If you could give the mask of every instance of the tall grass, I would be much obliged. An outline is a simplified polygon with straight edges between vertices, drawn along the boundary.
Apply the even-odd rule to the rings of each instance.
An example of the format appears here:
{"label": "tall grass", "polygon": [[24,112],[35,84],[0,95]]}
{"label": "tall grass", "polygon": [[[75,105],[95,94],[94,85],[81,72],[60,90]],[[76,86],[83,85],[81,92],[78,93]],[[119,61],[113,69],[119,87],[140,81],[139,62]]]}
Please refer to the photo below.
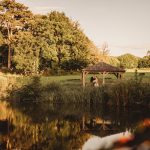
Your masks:
{"label": "tall grass", "polygon": [[150,84],[148,83],[142,83],[138,84],[134,81],[128,81],[126,82],[122,82],[117,84],[112,87],[111,86],[111,90],[109,90],[109,94],[111,98],[111,103],[112,101],[113,105],[121,106],[125,106],[140,105],[138,104],[145,105],[149,105],[150,103],[149,98],[150,100],[150,94],[149,90],[150,88]]}
{"label": "tall grass", "polygon": [[0,75],[0,99],[5,98],[7,95],[8,97],[8,90],[13,90],[13,85],[15,84],[16,80],[16,78],[11,76],[5,76],[1,74]]}
{"label": "tall grass", "polygon": [[63,85],[59,83],[55,82],[51,82],[51,83],[45,85],[41,84],[40,78],[36,77],[34,78],[33,78],[32,82],[26,85],[24,85],[20,88],[17,88],[11,91],[10,94],[10,98],[13,99],[17,100],[21,102],[26,101],[40,102],[41,101],[49,101],[55,103],[70,103],[74,102],[78,103],[82,102],[89,103],[103,103],[106,96],[106,92],[105,94],[104,89],[105,87],[98,88],[88,87],[84,88],[81,86],[70,86],[72,85],[66,86],[65,84]]}
{"label": "tall grass", "polygon": [[71,76],[67,81],[66,77],[62,77],[59,81],[50,80],[49,82],[48,78],[38,77],[28,78],[26,84],[21,84],[21,86],[16,86],[14,89],[10,90],[10,93],[9,98],[17,101],[24,102],[30,101],[34,102],[38,102],[47,101],[54,103],[79,103],[83,102],[89,104],[98,103],[119,106],[124,106],[145,105],[150,105],[149,98],[150,100],[150,93],[149,91],[150,87],[150,83],[148,82],[143,82],[142,80],[143,76],[139,76],[137,72],[132,76],[132,78],[127,80],[123,80],[119,82],[114,82],[111,84],[106,84],[105,86],[101,86],[96,88],[91,86],[90,85],[84,88],[82,86],[80,80],[78,76],[74,79],[73,80]]}
{"label": "tall grass", "polygon": [[142,82],[143,78],[143,76],[139,76],[137,72],[135,72],[134,76],[135,77],[131,79],[126,81],[121,81],[123,82],[118,83],[111,87],[111,89],[109,91],[111,99],[111,101],[114,105],[121,106],[127,106],[140,105],[150,105],[150,91],[149,93],[150,87],[150,83],[144,82]]}

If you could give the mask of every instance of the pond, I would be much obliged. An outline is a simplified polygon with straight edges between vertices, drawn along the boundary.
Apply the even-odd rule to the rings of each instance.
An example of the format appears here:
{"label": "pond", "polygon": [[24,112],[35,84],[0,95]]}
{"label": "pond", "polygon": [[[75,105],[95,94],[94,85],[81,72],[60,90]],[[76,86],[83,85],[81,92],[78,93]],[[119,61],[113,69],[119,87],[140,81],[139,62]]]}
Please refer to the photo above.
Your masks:
{"label": "pond", "polygon": [[102,108],[100,104],[96,104],[90,105],[81,103],[77,104],[54,104],[45,102],[39,103],[9,103],[0,101],[0,149],[5,150],[5,149],[26,150],[61,150],[77,150],[81,149],[84,144],[89,138],[93,136],[104,137],[108,135],[116,134],[122,132],[128,131],[132,133],[136,128],[139,122],[143,121],[146,118],[150,118],[150,110],[146,109],[137,108],[127,109],[123,108],[119,109],[106,106]]}

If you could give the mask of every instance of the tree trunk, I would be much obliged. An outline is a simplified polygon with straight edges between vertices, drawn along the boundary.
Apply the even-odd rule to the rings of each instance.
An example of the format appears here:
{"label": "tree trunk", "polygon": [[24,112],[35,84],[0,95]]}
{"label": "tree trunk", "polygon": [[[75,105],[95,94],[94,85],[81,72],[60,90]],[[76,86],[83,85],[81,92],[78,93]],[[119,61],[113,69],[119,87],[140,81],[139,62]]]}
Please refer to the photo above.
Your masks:
{"label": "tree trunk", "polygon": [[61,59],[59,55],[58,57],[58,65],[59,69],[61,65]]}
{"label": "tree trunk", "polygon": [[7,24],[7,28],[8,40],[8,65],[7,66],[9,70],[11,67],[11,43],[10,42],[12,34],[12,31],[9,24]]}
{"label": "tree trunk", "polygon": [[9,43],[8,48],[8,66],[7,66],[9,70],[11,67],[11,47]]}
{"label": "tree trunk", "polygon": [[58,49],[58,56],[57,54],[58,60],[58,66],[60,69],[61,65],[61,61],[62,57],[60,46]]}

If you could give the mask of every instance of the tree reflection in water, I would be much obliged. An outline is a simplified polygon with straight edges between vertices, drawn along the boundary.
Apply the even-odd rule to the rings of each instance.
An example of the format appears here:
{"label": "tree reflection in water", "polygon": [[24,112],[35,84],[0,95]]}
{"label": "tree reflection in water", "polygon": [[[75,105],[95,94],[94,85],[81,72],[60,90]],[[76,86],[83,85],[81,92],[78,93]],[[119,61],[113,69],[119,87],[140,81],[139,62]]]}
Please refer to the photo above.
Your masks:
{"label": "tree reflection in water", "polygon": [[31,150],[38,149],[43,150],[47,149],[58,150],[58,149],[65,150],[77,149],[81,148],[84,142],[92,135],[104,136],[121,132],[128,130],[133,131],[136,127],[137,123],[145,118],[150,118],[148,110],[141,110],[137,109],[131,111],[131,110],[111,108],[102,108],[99,104],[95,105],[93,104],[91,108],[89,105],[81,104],[76,105],[64,104],[58,105],[60,104],[44,103],[26,103],[22,104],[18,103],[8,103],[0,101],[0,149],[26,149]]}

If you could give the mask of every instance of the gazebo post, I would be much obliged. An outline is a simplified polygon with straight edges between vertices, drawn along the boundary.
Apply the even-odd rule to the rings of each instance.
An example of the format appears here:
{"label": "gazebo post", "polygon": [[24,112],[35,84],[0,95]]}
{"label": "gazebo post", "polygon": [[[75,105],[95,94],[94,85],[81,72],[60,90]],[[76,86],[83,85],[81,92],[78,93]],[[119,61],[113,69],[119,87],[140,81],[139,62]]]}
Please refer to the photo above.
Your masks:
{"label": "gazebo post", "polygon": [[82,118],[82,130],[85,130],[85,115],[83,115]]}
{"label": "gazebo post", "polygon": [[102,83],[104,86],[105,82],[105,73],[103,71],[102,75],[103,73],[103,79]]}
{"label": "gazebo post", "polygon": [[82,84],[84,88],[85,86],[85,81],[86,75],[90,72],[85,71],[82,71]]}
{"label": "gazebo post", "polygon": [[82,71],[82,84],[84,88],[85,86],[85,71]]}
{"label": "gazebo post", "polygon": [[120,73],[120,79],[123,79],[124,77],[124,73]]}
{"label": "gazebo post", "polygon": [[109,73],[106,72],[101,73],[103,74],[103,81],[102,83],[104,86],[105,82],[105,76]]}

